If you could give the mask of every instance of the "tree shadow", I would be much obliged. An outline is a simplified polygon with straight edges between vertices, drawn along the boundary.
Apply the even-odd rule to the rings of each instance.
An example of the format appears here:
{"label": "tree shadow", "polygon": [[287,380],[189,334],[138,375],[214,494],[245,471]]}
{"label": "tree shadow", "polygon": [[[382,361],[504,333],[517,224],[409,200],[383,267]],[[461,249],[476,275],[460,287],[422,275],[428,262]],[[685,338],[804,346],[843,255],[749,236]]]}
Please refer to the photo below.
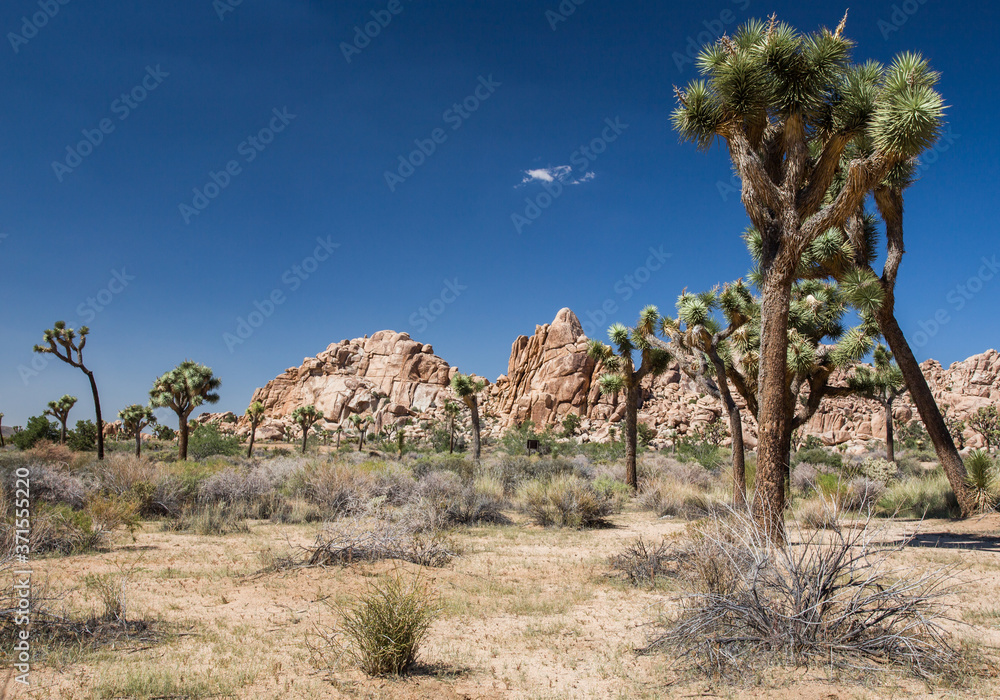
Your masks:
{"label": "tree shadow", "polygon": [[920,532],[898,543],[904,546],[909,547],[949,549],[959,549],[995,553],[1000,553],[1000,536],[987,535],[968,533],[934,532]]}

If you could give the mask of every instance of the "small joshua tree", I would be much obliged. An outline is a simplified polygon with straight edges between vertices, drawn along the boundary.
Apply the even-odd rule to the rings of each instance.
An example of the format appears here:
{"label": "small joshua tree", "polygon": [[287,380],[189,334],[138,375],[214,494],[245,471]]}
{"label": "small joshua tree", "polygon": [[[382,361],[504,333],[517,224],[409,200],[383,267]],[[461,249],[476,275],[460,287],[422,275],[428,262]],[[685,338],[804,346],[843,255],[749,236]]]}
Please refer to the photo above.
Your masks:
{"label": "small joshua tree", "polygon": [[485,387],[484,381],[473,379],[471,375],[456,373],[451,381],[451,388],[458,398],[463,401],[470,410],[471,414],[473,450],[474,460],[479,461],[481,453],[481,430],[478,400],[478,395]]}
{"label": "small joshua tree", "polygon": [[907,388],[901,370],[896,364],[890,351],[883,345],[879,344],[873,352],[873,368],[858,367],[848,382],[848,386],[859,396],[878,402],[884,408],[886,428],[886,453],[888,461],[895,462],[892,405],[896,398],[907,392]]}
{"label": "small joshua tree", "polygon": [[315,423],[323,418],[324,414],[313,405],[309,405],[297,408],[291,414],[291,419],[302,428],[302,453],[306,454],[307,438],[309,430]]}
{"label": "small joshua tree", "polygon": [[[637,415],[641,382],[647,376],[654,376],[663,372],[667,367],[671,358],[669,351],[651,348],[645,336],[617,322],[609,328],[608,335],[615,348],[595,340],[588,341],[588,355],[602,365],[606,372],[600,377],[601,392],[607,394],[625,393],[626,482],[634,490],[638,489],[636,461],[638,428]],[[634,351],[641,351],[641,366],[636,370],[632,357]]]}
{"label": "small joshua tree", "polygon": [[333,431],[336,436],[336,445],[335,449],[339,451],[343,429],[342,425],[338,424]]}
{"label": "small joshua tree", "polygon": [[156,425],[157,421],[155,417],[151,406],[145,406],[137,404],[132,404],[118,412],[118,416],[122,420],[124,431],[134,436],[136,443],[136,457],[141,457],[141,432],[145,427]]}
{"label": "small joshua tree", "polygon": [[451,455],[454,451],[455,439],[455,422],[461,410],[460,404],[449,400],[444,402],[444,409],[448,420],[449,440],[449,452]]}
{"label": "small joshua tree", "polygon": [[221,380],[213,376],[211,368],[186,359],[177,367],[158,378],[150,391],[151,407],[168,407],[177,414],[179,422],[178,439],[179,457],[182,461],[187,459],[189,428],[188,418],[195,408],[206,402],[215,404],[219,399],[219,395],[213,392],[221,386]]}
{"label": "small joshua tree", "polygon": [[356,414],[349,417],[349,421],[358,433],[358,453],[363,449],[365,439],[368,429],[372,422],[371,416],[361,416],[360,414]]}
{"label": "small joshua tree", "polygon": [[83,326],[79,329],[79,334],[71,328],[67,328],[64,321],[57,321],[52,329],[47,329],[42,336],[46,345],[34,345],[34,352],[52,354],[62,361],[72,366],[80,369],[87,375],[92,391],[95,407],[95,413],[97,432],[98,461],[104,459],[104,448],[103,425],[98,390],[93,372],[86,367],[83,362],[83,351],[89,331],[89,327]]}
{"label": "small joshua tree", "polygon": [[61,423],[60,443],[65,445],[67,433],[67,424],[69,413],[77,401],[77,398],[69,395],[65,395],[57,401],[49,401],[48,408],[43,414],[50,415],[57,419]]}
{"label": "small joshua tree", "polygon": [[996,406],[991,405],[979,408],[968,420],[968,425],[977,432],[984,438],[986,445],[986,451],[989,452],[992,447],[1000,443],[1000,418]]}
{"label": "small joshua tree", "polygon": [[259,401],[253,401],[244,413],[249,420],[251,429],[247,454],[248,459],[252,456],[256,429],[263,418],[264,412],[264,405]]}

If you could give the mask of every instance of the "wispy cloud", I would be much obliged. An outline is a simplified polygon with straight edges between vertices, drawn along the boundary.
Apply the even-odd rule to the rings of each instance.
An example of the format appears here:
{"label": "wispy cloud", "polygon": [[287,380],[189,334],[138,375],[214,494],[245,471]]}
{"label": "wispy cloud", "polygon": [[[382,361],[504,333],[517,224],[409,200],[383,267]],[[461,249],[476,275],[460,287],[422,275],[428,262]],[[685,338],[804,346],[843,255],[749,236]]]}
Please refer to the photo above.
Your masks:
{"label": "wispy cloud", "polygon": [[595,176],[594,172],[590,171],[578,178],[574,178],[572,167],[568,165],[562,165],[553,167],[525,170],[523,179],[519,185],[523,185],[528,183],[537,181],[549,183],[557,181],[563,184],[570,185],[577,185],[592,180]]}

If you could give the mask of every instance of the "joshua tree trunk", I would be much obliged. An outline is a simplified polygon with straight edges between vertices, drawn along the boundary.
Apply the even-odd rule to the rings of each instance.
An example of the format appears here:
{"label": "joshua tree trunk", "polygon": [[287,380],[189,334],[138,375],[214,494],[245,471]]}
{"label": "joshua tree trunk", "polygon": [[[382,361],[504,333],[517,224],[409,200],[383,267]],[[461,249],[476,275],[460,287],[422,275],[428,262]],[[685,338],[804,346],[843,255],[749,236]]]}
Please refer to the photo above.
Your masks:
{"label": "joshua tree trunk", "polygon": [[2,415],[0,415],[0,448],[1,448],[5,447],[5,443],[2,430]]}
{"label": "joshua tree trunk", "polygon": [[141,457],[141,428],[136,430],[135,438],[136,442],[136,451],[135,453],[136,457]]}
{"label": "joshua tree trunk", "polygon": [[180,461],[187,461],[187,456],[188,440],[189,432],[188,417],[189,413],[179,416],[178,443],[178,453]]}
{"label": "joshua tree trunk", "polygon": [[887,460],[891,462],[895,462],[894,449],[894,428],[893,423],[892,400],[882,403],[885,410],[886,434],[886,450]]}
{"label": "joshua tree trunk", "polygon": [[753,511],[756,520],[771,539],[778,542],[784,541],[785,476],[788,470],[791,439],[791,419],[787,404],[787,335],[792,284],[794,275],[785,274],[783,270],[793,266],[783,265],[772,258],[769,265],[763,265],[765,276],[761,310],[761,340],[759,382],[759,415],[758,422],[760,434]]}
{"label": "joshua tree trunk", "polygon": [[471,413],[472,423],[472,435],[474,459],[478,462],[480,459],[481,449],[480,426],[480,420],[477,397],[473,396],[469,404]]}
{"label": "joshua tree trunk", "polygon": [[959,504],[963,518],[975,513],[976,506],[966,484],[967,472],[938,406],[915,357],[894,315],[894,292],[898,269],[905,251],[903,243],[903,197],[901,191],[888,188],[880,188],[875,191],[875,201],[885,223],[887,244],[887,254],[881,281],[885,299],[877,314],[879,328],[889,347],[902,373],[910,395],[916,407]]}
{"label": "joshua tree trunk", "polygon": [[252,455],[254,444],[256,425],[252,423],[251,427],[251,431],[247,455],[248,460]]}
{"label": "joshua tree trunk", "polygon": [[627,387],[625,396],[626,406],[625,418],[626,448],[625,454],[626,468],[626,482],[633,492],[638,490],[636,461],[637,445],[637,415],[639,394],[640,388],[638,382],[633,382]]}
{"label": "joshua tree trunk", "polygon": [[306,454],[307,440],[308,432],[308,428],[304,426],[303,430],[302,453],[303,455]]}
{"label": "joshua tree trunk", "polygon": [[453,454],[454,450],[454,417],[452,416],[449,421],[449,454]]}
{"label": "joshua tree trunk", "polygon": [[339,429],[337,433],[337,438],[336,449],[339,450],[341,439],[341,432]]}
{"label": "joshua tree trunk", "polygon": [[741,413],[732,396],[727,378],[725,365],[717,350],[713,348],[712,352],[708,353],[716,373],[716,381],[721,399],[729,420],[731,439],[733,470],[733,508],[739,510],[745,509],[747,504],[746,495],[745,450],[744,444]]}
{"label": "joshua tree trunk", "polygon": [[60,418],[61,428],[60,440],[60,444],[65,445],[67,436],[67,418]]}
{"label": "joshua tree trunk", "polygon": [[104,456],[104,447],[103,424],[99,395],[95,379],[92,371],[88,370],[84,370],[88,377],[91,386],[95,407],[95,411],[97,435],[97,444],[98,460],[103,460]]}

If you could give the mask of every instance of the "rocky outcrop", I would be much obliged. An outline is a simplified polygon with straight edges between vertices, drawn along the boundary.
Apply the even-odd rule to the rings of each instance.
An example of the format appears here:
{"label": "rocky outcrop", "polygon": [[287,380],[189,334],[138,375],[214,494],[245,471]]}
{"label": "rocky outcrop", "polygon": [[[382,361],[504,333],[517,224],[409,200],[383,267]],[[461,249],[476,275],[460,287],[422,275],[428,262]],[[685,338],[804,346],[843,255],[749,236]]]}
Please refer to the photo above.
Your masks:
{"label": "rocky outcrop", "polygon": [[[455,400],[448,385],[457,369],[433,353],[433,348],[410,338],[408,334],[385,330],[368,337],[342,341],[286,371],[255,392],[251,400],[263,402],[266,416],[257,430],[258,439],[282,439],[296,434],[289,416],[295,408],[313,403],[326,417],[316,428],[346,427],[349,415],[375,413],[375,430],[383,424],[413,417],[413,431],[419,423],[442,418],[445,400]],[[601,396],[598,383],[600,368],[586,355],[587,339],[574,312],[561,308],[551,323],[537,326],[533,335],[519,336],[512,344],[508,370],[482,393],[485,434],[497,436],[511,426],[530,420],[540,427],[555,425],[571,414],[581,417],[581,440],[607,440],[610,427],[621,420],[624,408],[617,397]],[[663,445],[721,416],[720,402],[699,392],[697,385],[674,366],[662,375],[644,380],[639,420],[658,432],[654,445]],[[992,350],[944,368],[932,359],[921,366],[939,403],[952,417],[966,418],[981,406],[1000,403],[1000,354]],[[805,427],[804,434],[817,436],[827,444],[858,443],[883,437],[885,426],[881,408],[873,402],[851,397],[826,400]],[[217,422],[224,431],[245,435],[249,428],[246,419],[229,414],[202,414],[198,422]],[[904,423],[918,416],[905,395],[896,402],[895,418]],[[756,427],[751,416],[744,414],[747,446],[756,446]],[[979,446],[980,437],[969,429],[964,433],[968,445]]]}
{"label": "rocky outcrop", "polygon": [[[310,404],[323,411],[325,427],[335,424],[344,424],[350,415],[375,411],[379,420],[386,421],[420,414],[442,404],[454,369],[434,353],[431,346],[412,340],[408,334],[385,330],[368,337],[335,343],[315,357],[304,359],[301,366],[290,368],[253,394],[251,401],[260,401],[264,407],[263,438],[271,437],[274,426],[268,420],[285,423],[295,408]],[[246,419],[241,419],[241,426],[246,425]]]}
{"label": "rocky outcrop", "polygon": [[507,374],[498,378],[491,392],[488,406],[505,428],[530,420],[541,427],[561,420],[571,413],[584,418],[589,418],[599,403],[596,362],[587,356],[587,340],[577,316],[568,308],[562,308],[551,323],[537,326],[533,336],[519,336],[512,345]]}

